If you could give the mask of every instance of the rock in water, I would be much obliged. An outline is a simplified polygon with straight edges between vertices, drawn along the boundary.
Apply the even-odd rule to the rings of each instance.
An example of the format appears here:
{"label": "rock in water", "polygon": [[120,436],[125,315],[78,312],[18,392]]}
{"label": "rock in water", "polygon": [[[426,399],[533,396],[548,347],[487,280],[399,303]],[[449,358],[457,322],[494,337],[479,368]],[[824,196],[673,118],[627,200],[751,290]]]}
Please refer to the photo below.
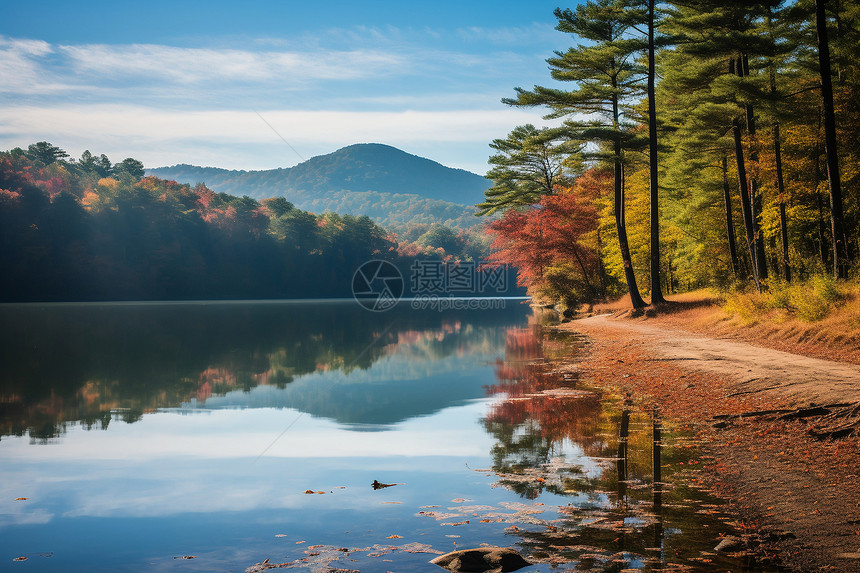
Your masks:
{"label": "rock in water", "polygon": [[714,549],[717,552],[725,552],[738,551],[745,548],[744,542],[738,537],[730,535],[726,535]]}
{"label": "rock in water", "polygon": [[531,564],[513,549],[497,547],[486,547],[473,549],[459,550],[435,558],[429,562],[454,572],[480,572],[497,573],[515,571]]}

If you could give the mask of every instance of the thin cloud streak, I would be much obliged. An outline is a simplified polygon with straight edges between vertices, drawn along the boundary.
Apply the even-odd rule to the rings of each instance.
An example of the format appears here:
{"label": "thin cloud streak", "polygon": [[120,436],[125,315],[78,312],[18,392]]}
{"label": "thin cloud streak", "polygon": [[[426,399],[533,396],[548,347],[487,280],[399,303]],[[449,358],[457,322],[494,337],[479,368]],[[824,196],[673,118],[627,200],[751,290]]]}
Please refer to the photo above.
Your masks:
{"label": "thin cloud streak", "polygon": [[289,83],[316,80],[336,80],[345,81],[388,74],[392,68],[403,66],[403,58],[395,54],[372,50],[332,51],[313,53],[268,51],[264,52],[230,49],[190,48],[147,44],[143,45],[115,46],[101,45],[62,46],[57,49],[67,57],[73,73],[103,79],[137,78],[152,81],[165,80],[182,84],[191,84],[206,81],[265,82],[277,80]]}

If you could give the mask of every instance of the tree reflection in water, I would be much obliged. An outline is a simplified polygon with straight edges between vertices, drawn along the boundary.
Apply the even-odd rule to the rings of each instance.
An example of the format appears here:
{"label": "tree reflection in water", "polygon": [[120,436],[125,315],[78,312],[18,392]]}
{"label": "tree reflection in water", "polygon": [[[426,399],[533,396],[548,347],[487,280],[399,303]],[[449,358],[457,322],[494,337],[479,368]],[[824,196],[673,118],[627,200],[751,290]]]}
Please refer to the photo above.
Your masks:
{"label": "tree reflection in water", "polygon": [[[637,400],[612,394],[610,390],[589,388],[579,379],[576,363],[588,347],[582,339],[536,324],[508,331],[505,358],[495,365],[496,383],[486,389],[495,400],[482,423],[495,440],[491,453],[497,483],[536,503],[547,517],[531,517],[510,530],[532,559],[579,571],[665,570],[682,571],[770,571],[774,568],[754,562],[749,555],[724,556],[712,552],[721,535],[736,534],[732,517],[722,512],[723,502],[704,490],[696,478],[698,462],[690,460],[698,455],[693,438],[665,427],[658,409],[642,408]],[[550,508],[557,504],[556,515]]]}

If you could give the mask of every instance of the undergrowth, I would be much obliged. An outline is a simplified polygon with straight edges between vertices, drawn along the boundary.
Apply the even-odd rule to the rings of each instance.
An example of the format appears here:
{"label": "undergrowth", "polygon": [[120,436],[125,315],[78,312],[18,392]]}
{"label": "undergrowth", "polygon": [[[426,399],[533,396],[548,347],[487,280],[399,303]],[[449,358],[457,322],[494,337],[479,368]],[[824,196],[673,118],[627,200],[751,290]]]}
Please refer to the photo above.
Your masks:
{"label": "undergrowth", "polygon": [[[769,280],[760,293],[752,289],[734,290],[723,295],[725,301],[723,308],[726,313],[736,316],[747,324],[753,324],[765,320],[773,320],[782,321],[794,319],[808,323],[823,321],[836,309],[847,310],[846,304],[857,300],[860,292],[860,285],[857,281],[847,282],[839,282],[827,275],[815,275],[806,280],[788,283],[782,280]],[[856,319],[860,322],[860,309],[856,309]]]}

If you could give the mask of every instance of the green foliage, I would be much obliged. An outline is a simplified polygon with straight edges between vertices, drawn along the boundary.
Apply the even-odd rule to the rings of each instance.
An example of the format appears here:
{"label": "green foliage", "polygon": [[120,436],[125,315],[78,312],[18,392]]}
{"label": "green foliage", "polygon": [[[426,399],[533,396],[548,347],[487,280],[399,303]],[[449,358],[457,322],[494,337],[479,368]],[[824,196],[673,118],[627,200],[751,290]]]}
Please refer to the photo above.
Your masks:
{"label": "green foliage", "polygon": [[553,301],[555,308],[567,317],[574,315],[579,307],[586,302],[593,301],[595,297],[591,287],[584,281],[581,271],[569,262],[562,262],[545,269],[542,282],[534,290],[535,299],[546,301]]}
{"label": "green foliage", "polygon": [[[833,267],[831,210],[821,114],[821,95],[813,0],[748,3],[710,1],[662,4],[661,52],[657,54],[658,86],[656,97],[659,141],[660,269],[666,292],[712,285],[740,287],[744,293],[732,301],[739,315],[750,317],[778,310],[805,320],[819,320],[833,303],[835,294],[824,275]],[[564,89],[552,85],[516,89],[515,97],[502,100],[509,105],[548,108],[547,118],[565,119],[563,142],[587,142],[588,173],[608,163],[613,164],[615,188],[594,196],[600,215],[598,252],[609,279],[605,289],[625,277],[633,292],[637,275],[643,278],[655,256],[647,251],[650,233],[647,169],[639,153],[645,132],[643,3],[612,0],[592,0],[569,10],[556,10],[557,29],[572,36],[572,47],[547,59],[552,78],[571,87]],[[832,51],[834,94],[848,252],[860,257],[860,54],[860,8],[851,3],[827,4]],[[497,203],[530,204],[543,192],[508,185],[500,177],[481,208]],[[748,293],[744,287],[755,270],[762,280],[766,294]],[[793,284],[787,285],[783,260],[788,258]],[[553,259],[540,262],[545,270],[560,261]],[[518,141],[514,132],[498,143]],[[733,129],[738,131],[740,143],[736,146]],[[788,247],[783,250],[782,235],[786,234]]]}
{"label": "green foliage", "polygon": [[144,176],[145,172],[143,163],[138,160],[131,158],[126,158],[121,162],[114,166],[114,173],[119,176],[123,174],[127,174],[138,180]]}
{"label": "green foliage", "polygon": [[45,166],[48,166],[56,161],[69,156],[64,150],[45,141],[41,141],[28,146],[27,156]]}
{"label": "green foliage", "polygon": [[415,242],[423,247],[442,248],[447,253],[453,254],[460,253],[465,245],[464,239],[459,236],[452,228],[440,225],[434,225],[426,232],[419,237]]}
{"label": "green foliage", "polygon": [[493,167],[486,175],[495,184],[485,192],[485,201],[477,205],[479,215],[487,215],[514,207],[530,205],[540,200],[541,196],[555,193],[558,187],[569,183],[571,172],[578,169],[580,145],[567,140],[565,130],[546,128],[538,129],[530,124],[516,127],[505,139],[495,139],[489,146],[499,153],[490,157],[489,162]]}

